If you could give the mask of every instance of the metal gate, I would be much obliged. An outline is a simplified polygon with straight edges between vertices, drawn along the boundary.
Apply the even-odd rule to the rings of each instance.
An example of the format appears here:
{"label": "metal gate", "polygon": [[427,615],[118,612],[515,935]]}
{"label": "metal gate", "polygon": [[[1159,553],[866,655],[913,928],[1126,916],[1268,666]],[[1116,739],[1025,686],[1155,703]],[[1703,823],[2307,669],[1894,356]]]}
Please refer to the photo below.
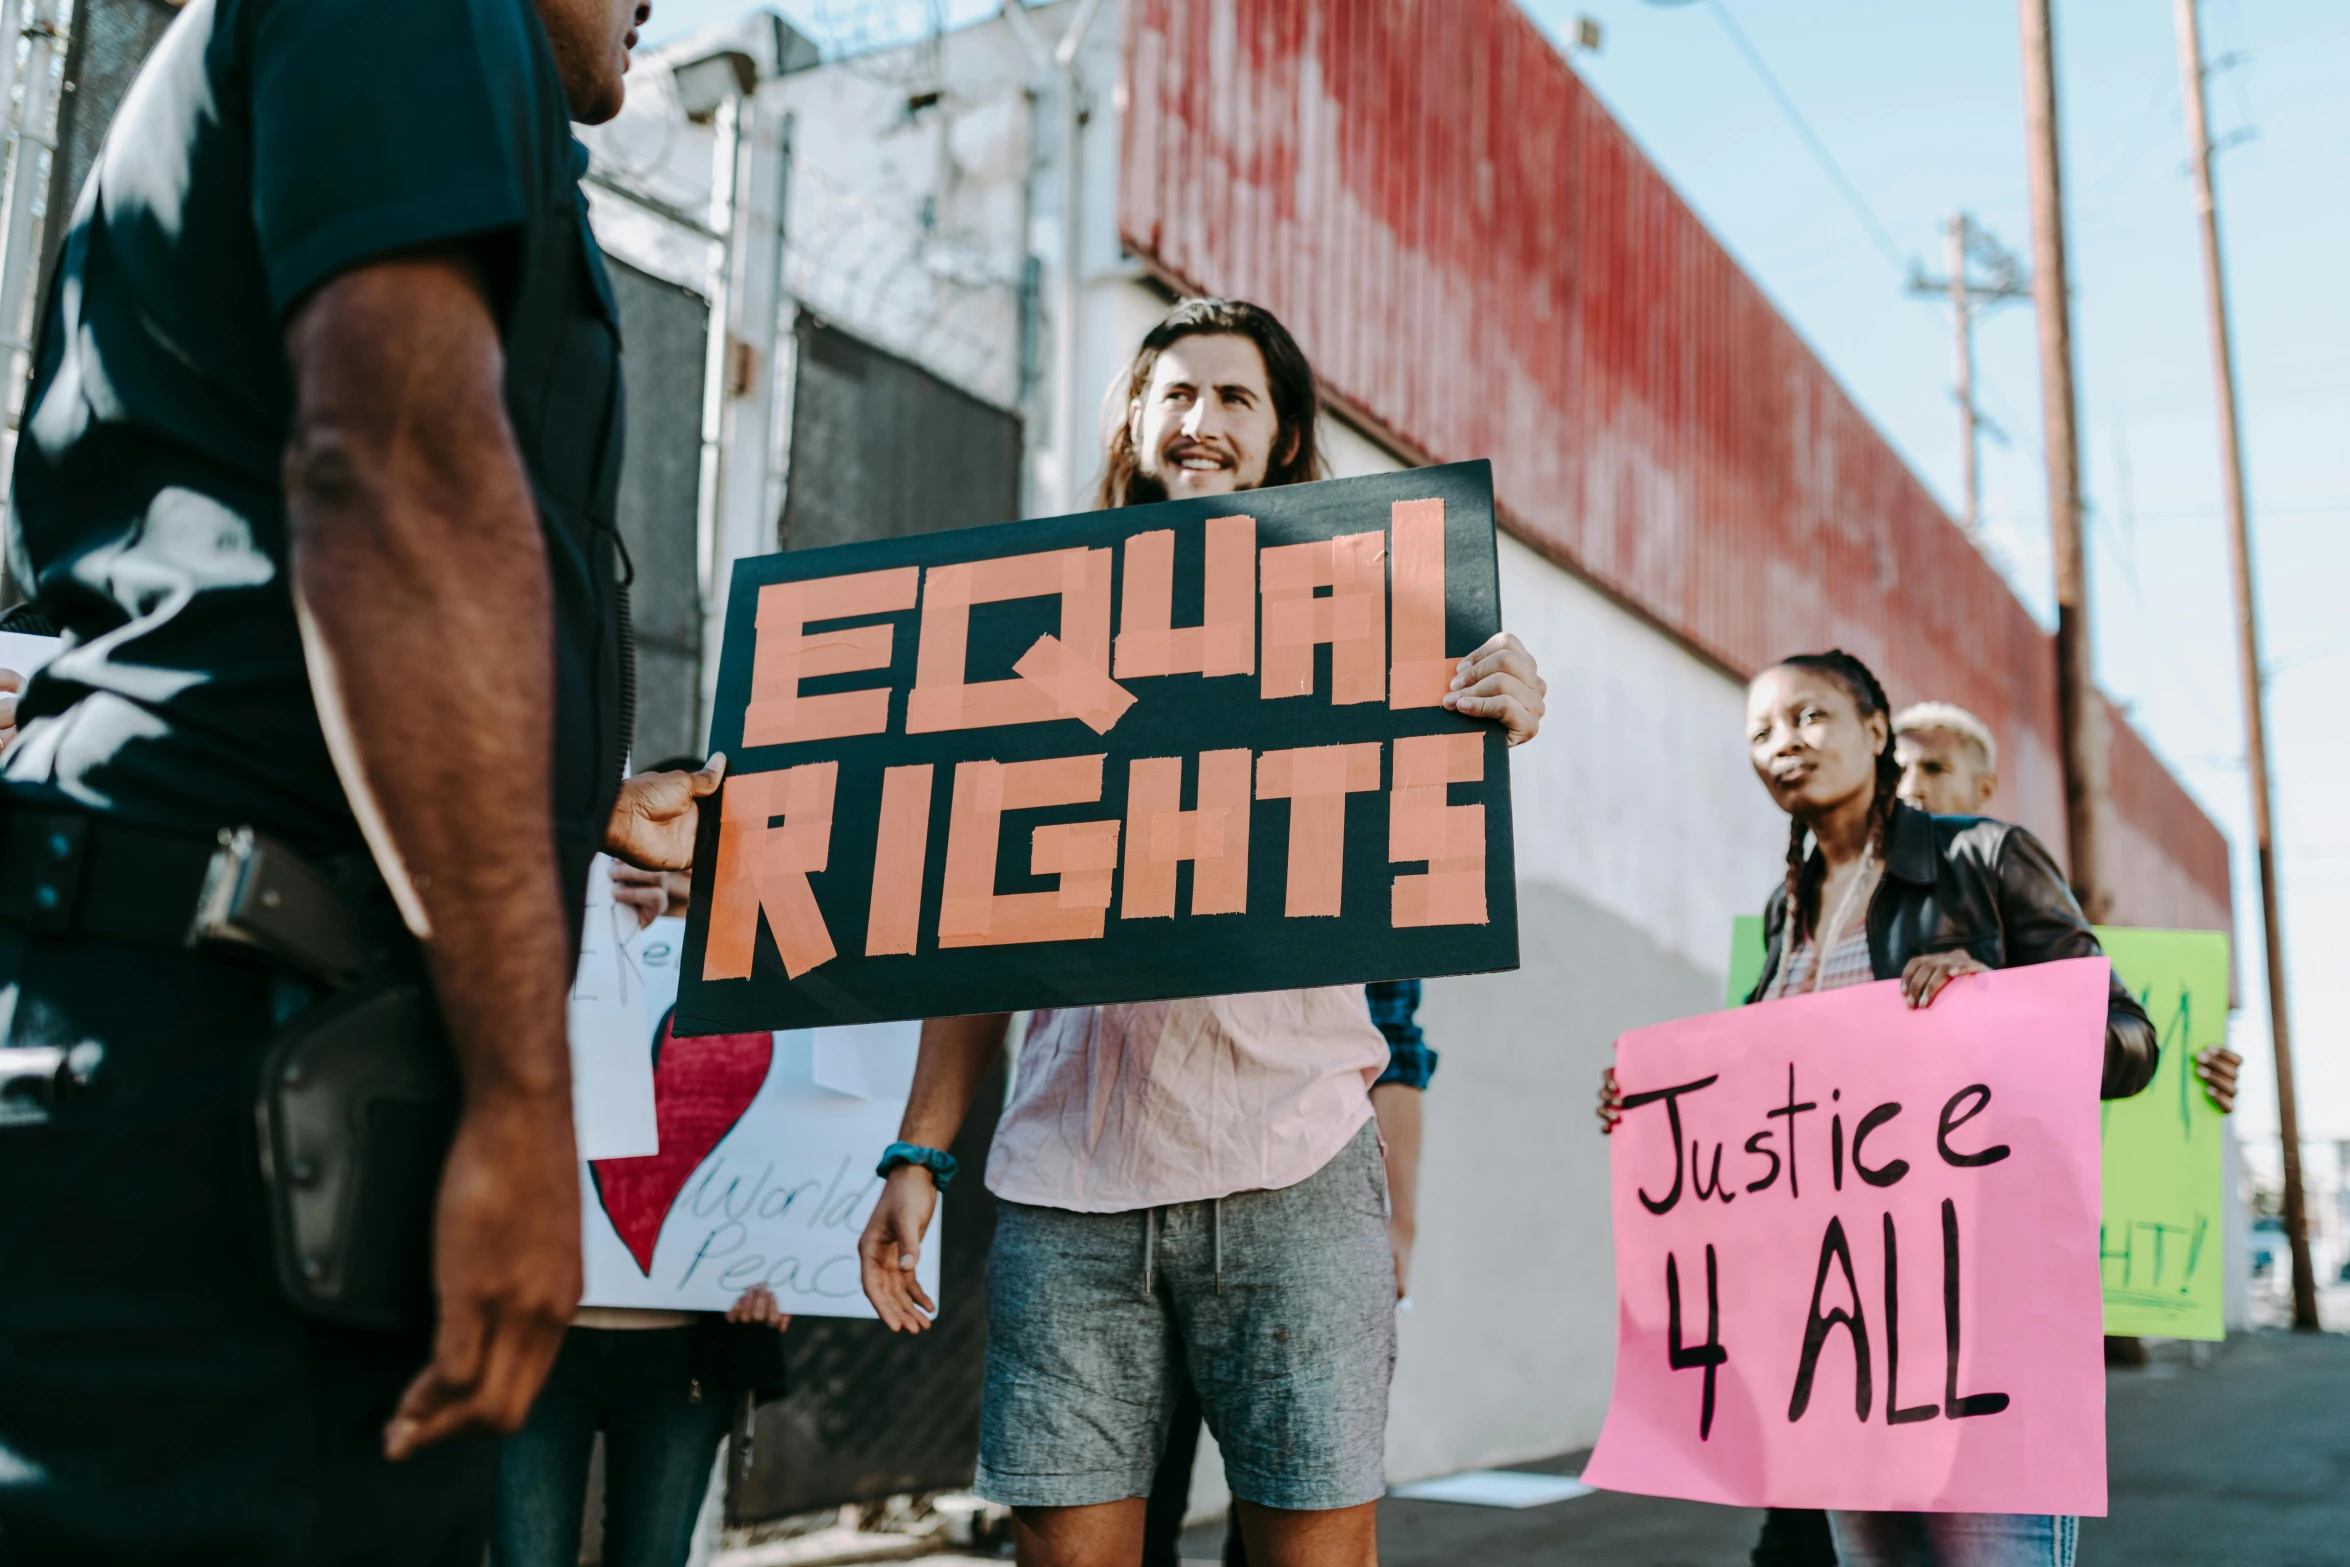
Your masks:
{"label": "metal gate", "polygon": [[803,549],[1000,522],[1018,517],[1022,435],[1018,418],[805,311],[794,326],[795,366],[788,476],[779,530],[783,549]]}
{"label": "metal gate", "polygon": [[40,294],[44,298],[73,208],[117,109],[144,62],[180,10],[166,0],[77,0],[70,23],[46,194],[41,247]]}
{"label": "metal gate", "polygon": [[626,449],[617,500],[618,528],[633,570],[630,603],[637,663],[634,756],[639,767],[696,751],[702,616],[697,527],[701,458],[701,399],[709,310],[701,296],[614,259],[607,261],[620,319],[627,410]]}

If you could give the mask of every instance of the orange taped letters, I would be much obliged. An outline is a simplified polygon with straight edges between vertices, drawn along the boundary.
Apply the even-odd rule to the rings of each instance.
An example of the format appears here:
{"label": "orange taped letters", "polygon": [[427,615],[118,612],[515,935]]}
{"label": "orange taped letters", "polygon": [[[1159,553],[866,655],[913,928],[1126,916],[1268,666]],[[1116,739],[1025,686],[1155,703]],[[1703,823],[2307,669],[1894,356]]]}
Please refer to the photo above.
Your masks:
{"label": "orange taped letters", "polygon": [[1190,913],[1198,916],[1246,911],[1250,804],[1250,751],[1238,749],[1206,752],[1199,757],[1198,809],[1181,810],[1182,758],[1142,758],[1130,762],[1128,797],[1128,853],[1121,918],[1173,917],[1178,863],[1188,860],[1194,864]]}
{"label": "orange taped letters", "polygon": [[835,949],[806,877],[826,869],[839,763],[827,761],[765,773],[734,776],[725,781],[720,803],[720,836],[702,978],[707,981],[750,977],[759,921],[763,914],[789,976],[796,978],[835,956]]}
{"label": "orange taped letters", "polygon": [[1173,633],[1171,629],[1174,539],[1173,530],[1161,529],[1135,534],[1124,541],[1124,570],[1118,630],[1115,640],[1115,675],[1119,680],[1166,675],[1171,672]]}
{"label": "orange taped letters", "polygon": [[1072,548],[929,568],[925,584],[915,685],[908,697],[906,732],[922,733],[1049,721],[1105,711],[1098,702],[1071,707],[1052,688],[1016,671],[1014,679],[965,683],[970,608],[976,604],[1055,595],[1061,599],[1058,641],[1074,659],[1109,683],[1111,552],[1106,548]]}
{"label": "orange taped letters", "polygon": [[919,917],[934,774],[933,764],[891,767],[885,770],[877,834],[865,956],[910,955],[917,951]]}
{"label": "orange taped letters", "polygon": [[1446,804],[1447,785],[1483,779],[1485,738],[1481,731],[1405,737],[1397,739],[1390,812],[1389,857],[1392,862],[1428,862],[1428,873],[1395,876],[1391,896],[1391,924],[1397,928],[1487,923],[1484,805],[1458,806]]}
{"label": "orange taped letters", "polygon": [[1244,515],[1208,519],[1204,531],[1203,621],[1198,627],[1172,628],[1174,531],[1152,530],[1127,539],[1116,653],[1116,674],[1119,679],[1189,673],[1217,676],[1253,674],[1255,665],[1255,520]]}
{"label": "orange taped letters", "polygon": [[[1385,533],[1373,532],[1265,549],[1261,554],[1263,653],[1260,695],[1267,700],[1313,693],[1315,644],[1332,645],[1332,704],[1343,705],[1383,700],[1386,693]],[[1315,595],[1322,586],[1333,590],[1326,598]]]}
{"label": "orange taped letters", "polygon": [[766,585],[758,596],[751,697],[743,715],[744,746],[783,744],[884,732],[888,725],[890,690],[885,688],[804,696],[798,691],[802,679],[889,667],[895,630],[885,623],[808,633],[807,623],[910,610],[916,606],[919,572],[912,567]]}
{"label": "orange taped letters", "polygon": [[1074,716],[1098,734],[1106,734],[1133,704],[1136,698],[1096,667],[1086,663],[1056,638],[1047,633],[1013,666],[1018,677],[1048,693],[1061,716]]}
{"label": "orange taped letters", "polygon": [[1258,760],[1256,798],[1291,800],[1291,814],[1284,914],[1288,917],[1337,917],[1342,911],[1346,794],[1379,789],[1380,749],[1377,741],[1267,752]]}
{"label": "orange taped letters", "polygon": [[1446,657],[1445,503],[1439,499],[1394,502],[1391,508],[1393,659],[1389,688],[1390,708],[1441,707],[1458,662]]}
{"label": "orange taped letters", "polygon": [[987,761],[959,763],[955,772],[939,929],[940,946],[955,947],[1098,938],[1104,934],[1120,824],[1115,819],[1040,827],[1031,838],[1032,874],[1061,874],[1062,886],[1051,891],[999,895],[994,889],[1003,812],[1100,800],[1104,755],[1009,763]]}
{"label": "orange taped letters", "polygon": [[1112,878],[1117,867],[1120,823],[1114,819],[1037,827],[1031,839],[1031,875],[1058,875],[1061,879],[1056,901],[1058,909],[1106,909],[1110,906]]}

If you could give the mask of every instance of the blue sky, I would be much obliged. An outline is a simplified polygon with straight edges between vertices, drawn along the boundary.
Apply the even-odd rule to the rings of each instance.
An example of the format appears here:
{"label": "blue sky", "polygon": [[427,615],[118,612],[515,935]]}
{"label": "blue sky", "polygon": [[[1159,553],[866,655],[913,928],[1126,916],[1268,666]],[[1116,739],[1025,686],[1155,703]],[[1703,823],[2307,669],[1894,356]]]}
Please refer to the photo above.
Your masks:
{"label": "blue sky", "polygon": [[[1583,75],[1911,463],[1955,509],[1959,473],[1947,310],[1904,294],[1907,257],[1940,270],[1943,222],[1961,206],[2025,256],[2029,240],[2016,8],[2012,0],[1723,0],[1903,258],[1890,258],[1802,141],[1706,0],[1523,0],[1556,40],[1584,13],[1603,24],[1603,49],[1575,57]],[[2273,1138],[2275,1119],[2200,264],[2188,184],[2172,9],[2158,0],[2057,0],[2057,22],[2098,676],[2235,844],[2244,1001],[2237,1044],[2253,1060],[2240,1131]],[[2213,80],[2214,133],[2252,132],[2222,157],[2220,176],[2271,698],[2289,964],[2305,1137],[2350,1140],[2350,822],[2339,810],[2350,746],[2338,691],[2350,674],[2350,293],[2339,285],[2350,225],[2350,8],[2339,0],[2205,0],[2206,52],[2240,60]],[[2045,617],[2050,599],[2033,316],[2027,303],[1993,313],[1977,336],[1981,402],[2008,438],[1984,443],[1985,527],[1992,553],[2026,602]],[[886,40],[938,12],[957,22],[995,9],[980,0],[791,0],[779,8],[824,43]],[[734,0],[668,0],[649,29],[655,40],[743,10]]]}
{"label": "blue sky", "polygon": [[[2240,1131],[2273,1138],[2275,1117],[2205,315],[2170,6],[2150,0],[2059,0],[2056,10],[2098,676],[2235,844],[2245,1000],[2237,1047],[2255,1059]],[[2350,673],[2350,441],[2350,302],[2337,282],[2350,242],[2350,8],[2332,0],[2205,0],[2206,55],[2241,57],[2212,83],[2214,133],[2254,133],[2221,157],[2220,188],[2253,510],[2284,871],[2286,941],[2305,1137],[2350,1139],[2350,825],[2338,811],[2350,748],[2336,692]],[[1533,0],[1528,9],[1558,38],[1581,12],[1603,23],[1603,48],[1576,66],[1926,480],[1956,509],[1960,460],[1946,308],[1906,296],[1902,274],[1812,155],[1706,2],[1666,7],[1638,0]],[[1735,19],[1903,254],[1939,271],[1943,222],[1961,206],[2028,257],[2029,233],[2017,16],[2013,0],[1884,5],[1876,0],[1724,0]],[[2034,317],[2022,303],[1992,314],[1977,336],[1982,401],[2009,441],[1984,443],[1986,528],[1993,552],[2021,596],[2045,616],[2050,597]]]}

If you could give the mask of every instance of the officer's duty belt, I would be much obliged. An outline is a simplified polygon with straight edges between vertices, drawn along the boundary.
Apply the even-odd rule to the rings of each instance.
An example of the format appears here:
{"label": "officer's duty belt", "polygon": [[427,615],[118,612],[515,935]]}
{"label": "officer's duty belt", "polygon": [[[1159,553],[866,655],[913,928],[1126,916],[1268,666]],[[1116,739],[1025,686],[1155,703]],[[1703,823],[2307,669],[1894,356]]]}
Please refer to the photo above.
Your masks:
{"label": "officer's duty belt", "polygon": [[12,809],[0,814],[0,920],[45,937],[83,936],[168,950],[240,950],[277,959],[329,984],[345,984],[386,960],[402,942],[403,931],[363,856],[352,856],[338,879],[248,828],[222,831],[212,840],[135,828],[77,812]]}

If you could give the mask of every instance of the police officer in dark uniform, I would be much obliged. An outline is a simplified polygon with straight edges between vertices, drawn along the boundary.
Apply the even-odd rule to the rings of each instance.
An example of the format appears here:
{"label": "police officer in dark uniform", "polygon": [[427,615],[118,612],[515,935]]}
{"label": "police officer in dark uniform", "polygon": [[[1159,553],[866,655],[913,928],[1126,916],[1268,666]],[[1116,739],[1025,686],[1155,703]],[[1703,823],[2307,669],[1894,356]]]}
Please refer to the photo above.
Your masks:
{"label": "police officer in dark uniform", "polygon": [[[697,806],[722,766],[625,780],[615,496],[622,430],[615,307],[577,183],[587,162],[568,125],[617,113],[641,0],[191,0],[129,93],[72,219],[43,321],[13,488],[13,561],[71,644],[23,694],[0,807],[0,1561],[23,1562],[480,1562],[498,1432],[521,1423],[575,1305],[581,1280],[564,1006],[590,857],[601,848],[647,868],[686,866]],[[260,1157],[256,1095],[268,1042],[333,1003],[334,985],[284,957],[312,933],[281,922],[284,950],[241,944],[205,892],[257,851],[240,829],[327,881],[340,920],[373,904],[435,997],[461,1096],[430,1209],[431,1326],[375,1331],[305,1308],[268,1230],[269,1181]],[[416,1221],[416,1301],[426,1302],[424,1218]]]}

